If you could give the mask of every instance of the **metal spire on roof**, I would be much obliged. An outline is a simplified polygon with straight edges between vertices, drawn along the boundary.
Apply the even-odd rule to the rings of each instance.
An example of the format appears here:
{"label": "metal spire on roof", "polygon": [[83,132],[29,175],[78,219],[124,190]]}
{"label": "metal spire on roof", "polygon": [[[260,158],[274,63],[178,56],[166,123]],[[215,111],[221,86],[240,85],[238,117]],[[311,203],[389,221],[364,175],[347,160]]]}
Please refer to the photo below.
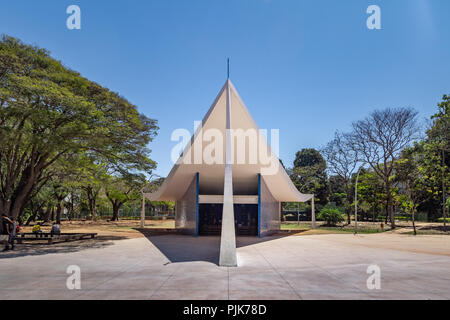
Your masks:
{"label": "metal spire on roof", "polygon": [[227,79],[229,79],[230,73],[230,62],[229,64],[230,60],[228,57],[227,62]]}

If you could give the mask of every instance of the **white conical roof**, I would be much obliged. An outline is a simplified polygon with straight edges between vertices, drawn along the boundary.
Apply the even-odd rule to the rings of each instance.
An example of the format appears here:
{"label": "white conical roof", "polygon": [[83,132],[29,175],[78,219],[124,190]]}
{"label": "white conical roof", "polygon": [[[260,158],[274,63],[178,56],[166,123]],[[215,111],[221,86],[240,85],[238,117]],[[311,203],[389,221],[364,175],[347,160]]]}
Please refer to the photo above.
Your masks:
{"label": "white conical roof", "polygon": [[[259,129],[232,83],[228,78],[202,122],[202,126],[198,128],[188,145],[158,191],[145,196],[152,201],[175,201],[182,198],[197,172],[199,172],[199,188],[200,194],[215,195],[223,195],[225,163],[225,140],[222,144],[223,149],[216,154],[222,161],[213,164],[201,163],[195,164],[195,154],[211,145],[212,140],[204,141],[209,132],[220,132],[225,138],[226,128],[226,90],[230,87],[230,95],[231,115],[230,128],[234,130],[241,129],[248,132],[253,131],[258,132]],[[245,163],[241,164],[235,158],[232,166],[233,182],[233,195],[248,195],[257,194],[257,175],[260,173],[272,195],[278,202],[304,202],[311,199],[313,195],[302,194],[296,189],[276,155],[272,151],[265,138],[260,138],[259,146],[264,146],[272,167],[268,164],[257,157],[256,161],[249,162],[250,156],[248,139],[246,144],[245,155]],[[238,153],[238,143],[234,143],[234,159]]]}

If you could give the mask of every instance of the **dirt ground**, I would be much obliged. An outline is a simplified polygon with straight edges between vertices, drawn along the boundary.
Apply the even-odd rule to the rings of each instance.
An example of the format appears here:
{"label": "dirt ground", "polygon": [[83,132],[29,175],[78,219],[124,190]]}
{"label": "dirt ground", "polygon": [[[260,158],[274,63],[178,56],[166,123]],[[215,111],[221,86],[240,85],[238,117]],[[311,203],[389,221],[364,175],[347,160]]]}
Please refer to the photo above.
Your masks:
{"label": "dirt ground", "polygon": [[[140,229],[140,220],[122,220],[114,222],[109,222],[105,220],[100,220],[98,221],[63,221],[61,224],[61,232],[66,233],[97,233],[100,239],[112,238],[117,239],[128,239],[144,237],[145,230]],[[175,224],[174,220],[147,220],[146,223],[145,229],[154,230],[160,230],[173,229],[175,228]],[[51,224],[41,226],[41,230],[44,232],[50,232]],[[22,227],[21,232],[31,232],[33,225]]]}
{"label": "dirt ground", "polygon": [[[140,229],[140,220],[122,220],[113,222],[109,222],[105,220],[99,220],[97,221],[62,221],[60,230],[64,233],[98,233],[98,237],[119,237],[125,239],[129,239],[143,237],[146,230],[151,231],[166,231],[175,228],[175,220],[146,220],[145,230]],[[283,222],[281,229],[285,232],[289,231],[290,234],[304,235],[346,233],[354,231],[354,223],[342,227],[334,228],[329,228],[322,226],[323,222],[317,222],[318,229],[314,230],[311,227],[311,223],[305,222],[300,222],[299,226],[296,222]],[[412,224],[405,222],[399,222],[396,229],[391,230],[388,224],[382,230],[379,223],[365,222],[359,222],[358,227],[361,232],[368,231],[396,233],[399,234],[410,234],[413,230]],[[417,222],[416,226],[419,235],[432,234],[450,235],[450,226],[447,227],[447,232],[443,232],[443,225],[440,223],[435,223]],[[22,227],[22,232],[31,232],[33,224]],[[51,228],[51,224],[41,226],[42,231],[49,232]]]}

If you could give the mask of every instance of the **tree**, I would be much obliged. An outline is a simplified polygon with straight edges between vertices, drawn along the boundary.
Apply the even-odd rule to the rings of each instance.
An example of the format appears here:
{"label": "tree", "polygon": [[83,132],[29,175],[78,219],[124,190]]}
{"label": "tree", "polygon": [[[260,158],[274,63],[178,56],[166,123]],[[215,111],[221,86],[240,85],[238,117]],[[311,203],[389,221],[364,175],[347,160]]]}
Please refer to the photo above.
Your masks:
{"label": "tree", "polygon": [[[157,191],[159,187],[163,184],[165,178],[156,175],[152,175],[150,178],[148,183],[144,186],[142,190],[146,193],[151,193]],[[150,203],[150,207],[152,211],[156,211],[158,207],[159,209],[165,211],[171,210],[175,207],[175,203],[171,201],[151,201]]]}
{"label": "tree", "polygon": [[112,176],[108,177],[108,180],[105,187],[105,192],[107,197],[111,203],[113,210],[113,215],[111,221],[118,221],[119,210],[126,202],[137,199],[141,197],[141,193],[140,191],[145,184],[145,176],[141,175],[128,175],[124,177],[118,177]]}
{"label": "tree", "polygon": [[325,159],[328,166],[328,170],[332,173],[340,177],[343,184],[345,195],[345,200],[343,203],[346,209],[347,217],[347,223],[351,224],[351,217],[352,207],[351,205],[353,196],[352,187],[350,183],[351,178],[355,171],[359,162],[358,154],[352,145],[348,138],[350,136],[336,131],[334,139],[327,144],[321,151],[321,153]]}
{"label": "tree", "polygon": [[331,175],[333,176],[330,176],[328,181],[329,189],[329,200],[337,206],[340,207],[346,207],[347,197],[346,187],[345,182],[340,176],[336,175]]}
{"label": "tree", "polygon": [[326,163],[319,151],[312,149],[303,149],[297,153],[294,162],[294,167],[292,170],[291,178],[299,191],[305,193],[313,193],[318,203],[325,205],[328,201],[327,175],[326,172]]}
{"label": "tree", "polygon": [[[360,173],[357,190],[358,194],[358,202],[363,204],[358,206],[363,207],[365,203],[371,209],[372,213],[372,220],[375,221],[378,215],[377,213],[380,206],[383,207],[382,203],[385,203],[386,196],[383,184],[383,182],[377,174],[372,170],[363,168]],[[352,178],[352,184],[354,184],[356,179],[355,174]],[[387,221],[387,214],[386,219]]]}
{"label": "tree", "polygon": [[418,146],[410,148],[406,148],[402,151],[401,156],[395,163],[395,178],[402,183],[402,187],[400,191],[404,194],[401,201],[403,208],[411,213],[414,232],[414,236],[417,234],[415,222],[415,215],[423,189],[423,184],[426,180],[423,175],[423,171],[420,167],[420,159],[421,155],[418,151]]}
{"label": "tree", "polygon": [[375,111],[368,117],[352,124],[353,130],[351,134],[351,143],[354,150],[360,154],[363,161],[366,162],[383,181],[387,199],[386,198],[387,213],[390,219],[391,227],[395,229],[395,219],[393,209],[392,180],[391,181],[395,159],[404,148],[408,146],[417,138],[418,128],[416,118],[418,113],[410,108],[400,108],[396,109],[388,108],[388,109]]}
{"label": "tree", "polygon": [[24,220],[26,225],[29,225],[32,221],[41,220],[45,222],[49,221],[52,209],[54,206],[54,194],[52,189],[50,185],[46,184],[35,193],[33,197],[28,201],[24,210],[27,214],[20,217],[19,221],[22,223]]}
{"label": "tree", "polygon": [[86,197],[89,211],[91,216],[92,220],[97,221],[97,199],[103,186],[107,180],[107,168],[104,163],[97,164],[84,157],[82,160],[85,164],[79,167],[78,177],[80,178],[79,183],[80,188],[82,189]]}
{"label": "tree", "polygon": [[62,155],[48,170],[50,171],[48,185],[51,190],[56,208],[56,219],[52,215],[52,220],[55,220],[59,225],[61,222],[61,215],[64,209],[64,200],[68,197],[77,173],[79,169],[78,168],[79,163],[73,161],[73,157],[68,157],[68,155]]}
{"label": "tree", "polygon": [[61,222],[61,214],[64,208],[63,201],[68,195],[68,189],[66,185],[65,184],[63,179],[55,179],[51,184],[52,189],[56,204],[56,220],[55,218],[56,223],[60,224]]}
{"label": "tree", "polygon": [[48,178],[49,169],[61,156],[85,153],[99,162],[106,162],[117,171],[124,173],[136,170],[151,171],[156,164],[148,158],[150,151],[146,146],[154,137],[158,128],[155,120],[138,113],[137,108],[124,98],[64,67],[62,63],[52,58],[46,50],[24,44],[15,38],[4,36],[0,42],[0,210],[15,219],[22,214],[24,206],[32,196],[34,190]]}
{"label": "tree", "polygon": [[441,103],[438,104],[438,113],[432,116],[433,125],[427,132],[428,137],[427,142],[429,149],[435,150],[435,155],[439,157],[440,162],[436,166],[440,175],[442,207],[442,212],[444,224],[444,228],[446,231],[446,199],[449,192],[448,187],[450,184],[450,173],[449,169],[450,165],[450,138],[449,134],[450,128],[450,96],[444,95]]}

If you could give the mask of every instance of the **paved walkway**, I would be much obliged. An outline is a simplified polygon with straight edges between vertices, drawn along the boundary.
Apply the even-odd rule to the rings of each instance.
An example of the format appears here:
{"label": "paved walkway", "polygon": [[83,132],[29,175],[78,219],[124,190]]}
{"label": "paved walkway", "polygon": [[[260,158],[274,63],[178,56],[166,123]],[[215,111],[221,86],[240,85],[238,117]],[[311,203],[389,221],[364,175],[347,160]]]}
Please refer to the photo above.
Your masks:
{"label": "paved walkway", "polygon": [[[261,239],[246,237],[238,239],[238,268],[217,267],[219,237],[194,237],[175,235],[165,235],[127,240],[112,241],[106,245],[59,251],[55,250],[38,252],[34,255],[19,256],[0,254],[0,299],[319,299],[450,299],[450,236],[413,236],[391,234],[357,235],[334,235],[272,237]],[[67,290],[66,285],[66,268],[70,265],[78,265],[81,269],[81,290]],[[381,290],[367,290],[367,267],[374,264],[381,268]]]}

